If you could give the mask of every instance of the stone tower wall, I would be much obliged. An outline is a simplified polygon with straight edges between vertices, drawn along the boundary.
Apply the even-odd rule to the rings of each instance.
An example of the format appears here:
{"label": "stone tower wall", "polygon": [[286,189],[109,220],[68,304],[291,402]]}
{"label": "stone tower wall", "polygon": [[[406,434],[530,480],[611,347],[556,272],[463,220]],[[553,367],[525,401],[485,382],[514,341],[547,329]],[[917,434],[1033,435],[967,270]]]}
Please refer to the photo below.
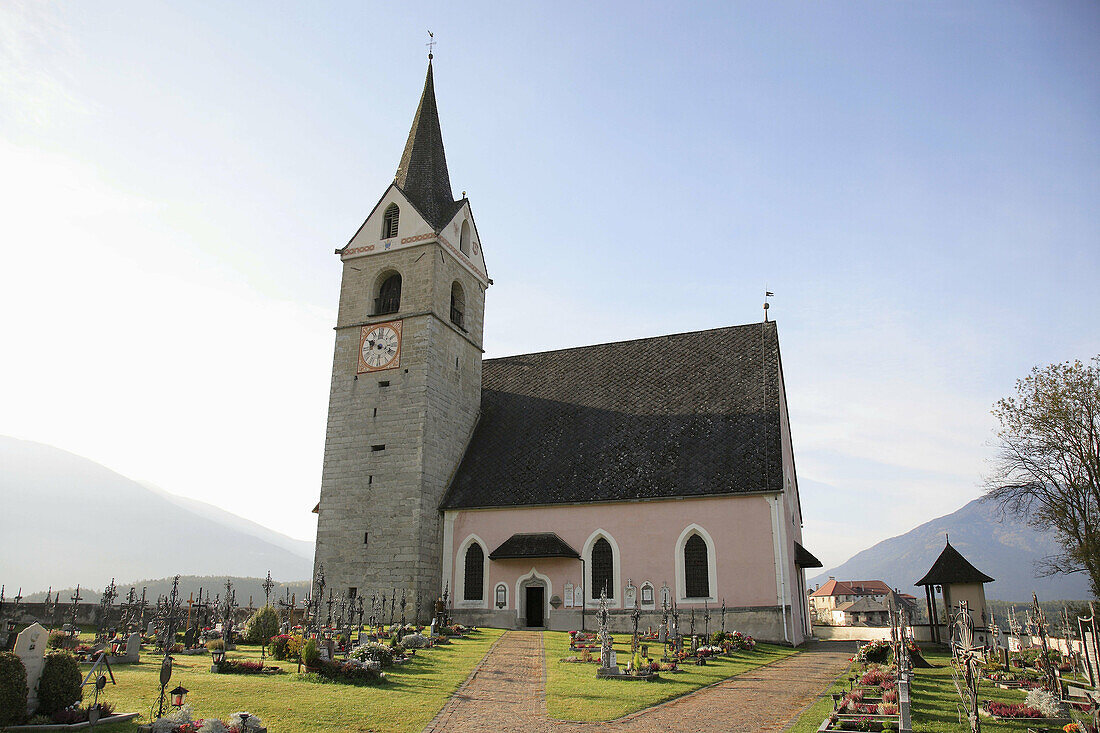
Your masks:
{"label": "stone tower wall", "polygon": [[[345,261],[331,387],[315,563],[324,565],[328,589],[344,594],[352,586],[361,595],[407,589],[413,599],[418,589],[424,598],[423,617],[430,601],[440,592],[442,523],[438,505],[463,454],[477,416],[481,384],[481,339],[485,296],[478,282],[436,243],[427,244]],[[361,324],[402,320],[402,344],[399,368],[355,375]],[[401,306],[398,313],[371,317],[379,280],[390,269],[402,274]],[[466,334],[450,323],[450,288],[455,279],[462,283],[466,297]]]}

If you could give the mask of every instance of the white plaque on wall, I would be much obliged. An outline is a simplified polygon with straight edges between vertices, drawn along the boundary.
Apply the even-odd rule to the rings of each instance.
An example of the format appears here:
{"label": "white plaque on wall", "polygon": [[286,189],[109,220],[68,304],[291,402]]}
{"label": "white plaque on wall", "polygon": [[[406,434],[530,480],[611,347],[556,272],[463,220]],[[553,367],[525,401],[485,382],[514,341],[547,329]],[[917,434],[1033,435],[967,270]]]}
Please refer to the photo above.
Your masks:
{"label": "white plaque on wall", "polygon": [[565,584],[564,592],[565,598],[564,605],[567,607],[574,607],[574,586],[570,583]]}

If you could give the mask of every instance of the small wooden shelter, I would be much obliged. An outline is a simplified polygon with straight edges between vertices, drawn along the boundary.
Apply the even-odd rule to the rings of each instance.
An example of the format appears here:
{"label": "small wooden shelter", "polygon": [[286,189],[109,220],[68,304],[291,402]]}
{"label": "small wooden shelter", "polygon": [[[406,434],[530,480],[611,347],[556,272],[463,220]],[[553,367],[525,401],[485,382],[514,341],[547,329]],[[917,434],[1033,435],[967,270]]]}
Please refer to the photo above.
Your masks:
{"label": "small wooden shelter", "polygon": [[949,540],[929,571],[915,585],[925,587],[932,642],[939,642],[939,624],[951,625],[951,618],[939,619],[935,600],[937,591],[942,593],[945,610],[950,615],[953,607],[963,600],[967,601],[975,622],[975,641],[981,642],[988,625],[984,584],[995,580],[978,570],[951,545]]}

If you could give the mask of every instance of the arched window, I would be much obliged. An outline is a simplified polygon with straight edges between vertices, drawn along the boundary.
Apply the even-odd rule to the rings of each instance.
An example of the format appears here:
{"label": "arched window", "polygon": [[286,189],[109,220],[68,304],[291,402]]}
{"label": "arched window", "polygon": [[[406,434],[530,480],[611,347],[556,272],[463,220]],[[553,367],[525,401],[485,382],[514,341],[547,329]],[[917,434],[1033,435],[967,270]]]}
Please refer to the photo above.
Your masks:
{"label": "arched window", "polygon": [[471,229],[468,220],[464,220],[461,228],[460,237],[460,249],[463,254],[469,255],[471,250]]}
{"label": "arched window", "polygon": [[710,596],[709,577],[708,554],[706,543],[698,534],[693,534],[687,541],[684,548],[685,588],[686,596],[690,598],[705,598]]}
{"label": "arched window", "polygon": [[590,562],[592,582],[590,588],[590,597],[597,601],[605,590],[608,599],[614,598],[615,583],[614,576],[613,551],[611,546],[607,539],[601,537],[592,546]]}
{"label": "arched window", "polygon": [[480,545],[475,541],[468,548],[465,555],[464,589],[463,596],[464,600],[484,600],[484,552]]}
{"label": "arched window", "polygon": [[399,216],[399,208],[396,204],[392,204],[384,210],[381,238],[386,239],[398,236]]}
{"label": "arched window", "polygon": [[379,294],[375,301],[375,315],[389,314],[398,312],[400,307],[401,287],[402,280],[400,273],[391,273],[382,283],[379,289]]}
{"label": "arched window", "polygon": [[461,285],[458,281],[454,281],[451,288],[450,311],[450,321],[461,328],[465,328],[464,325],[465,300],[464,291]]}

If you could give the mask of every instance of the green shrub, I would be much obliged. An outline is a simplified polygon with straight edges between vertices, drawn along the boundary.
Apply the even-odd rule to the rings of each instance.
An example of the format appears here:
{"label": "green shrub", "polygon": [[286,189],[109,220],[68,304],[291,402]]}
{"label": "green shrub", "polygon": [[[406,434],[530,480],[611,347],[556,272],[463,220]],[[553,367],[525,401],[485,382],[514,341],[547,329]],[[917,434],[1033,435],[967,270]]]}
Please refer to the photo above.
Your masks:
{"label": "green shrub", "polygon": [[302,660],[308,668],[312,668],[317,666],[320,659],[320,652],[317,644],[315,640],[309,639],[302,648]]}
{"label": "green shrub", "polygon": [[225,643],[222,639],[212,639],[205,644],[206,648],[210,651],[219,650],[223,650],[226,648]]}
{"label": "green shrub", "polygon": [[283,661],[288,658],[289,635],[282,634],[275,636],[271,639],[271,643],[272,655],[276,660]]}
{"label": "green shrub", "polygon": [[26,671],[21,659],[13,652],[0,652],[0,727],[20,723],[25,716],[28,692]]}
{"label": "green shrub", "polygon": [[268,605],[257,610],[247,622],[243,635],[246,643],[255,644],[265,644],[279,632],[279,621],[278,614],[272,606]]}
{"label": "green shrub", "polygon": [[68,635],[64,632],[60,630],[53,630],[49,632],[47,643],[47,649],[61,649],[67,647]]}
{"label": "green shrub", "polygon": [[71,705],[81,701],[83,692],[81,686],[82,678],[76,658],[70,652],[53,650],[47,653],[38,686],[38,695],[39,713],[50,715]]}

